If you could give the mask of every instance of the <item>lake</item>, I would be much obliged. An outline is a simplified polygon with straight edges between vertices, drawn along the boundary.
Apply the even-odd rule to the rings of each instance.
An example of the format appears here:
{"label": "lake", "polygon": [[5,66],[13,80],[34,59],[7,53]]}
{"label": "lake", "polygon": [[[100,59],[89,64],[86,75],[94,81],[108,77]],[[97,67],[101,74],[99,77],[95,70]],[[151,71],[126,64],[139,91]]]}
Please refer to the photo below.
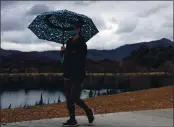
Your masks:
{"label": "lake", "polygon": [[[41,97],[41,93],[42,93],[43,101],[44,103],[48,103],[48,99],[50,104],[51,103],[58,102],[59,97],[60,95],[60,98],[61,102],[65,101],[65,97],[63,92],[58,90],[56,91],[37,90],[33,90],[26,92],[24,90],[21,90],[17,91],[8,91],[1,93],[1,109],[3,109],[8,108],[11,103],[11,108],[16,108],[21,106],[22,108],[25,104],[30,105],[35,105],[37,101],[38,103]],[[86,89],[82,91],[81,98],[84,99],[89,97],[89,94],[90,90],[86,90]],[[107,90],[105,89],[101,90],[100,89],[100,94],[103,94],[107,92]],[[96,95],[96,97],[98,93],[97,91]],[[92,91],[93,93],[94,96],[94,91]]]}

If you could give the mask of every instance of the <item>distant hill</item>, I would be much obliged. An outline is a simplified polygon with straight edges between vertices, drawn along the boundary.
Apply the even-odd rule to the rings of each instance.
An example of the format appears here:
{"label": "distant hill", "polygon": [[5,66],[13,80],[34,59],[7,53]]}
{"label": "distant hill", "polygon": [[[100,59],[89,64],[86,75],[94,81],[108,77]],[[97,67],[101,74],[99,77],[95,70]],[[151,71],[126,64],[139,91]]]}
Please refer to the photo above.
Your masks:
{"label": "distant hill", "polygon": [[[148,42],[142,42],[134,44],[127,44],[115,49],[111,50],[98,50],[92,49],[88,50],[88,59],[95,61],[105,60],[106,59],[114,61],[116,60],[120,60],[130,55],[130,53],[134,50],[138,48],[142,45],[145,45],[150,48],[152,47],[161,46],[167,47],[165,46],[170,46],[174,47],[174,42],[171,41],[171,40],[164,38],[163,38],[159,40],[156,40]],[[23,60],[27,58],[28,60],[32,60],[48,62],[51,60],[51,61],[55,61],[60,60],[61,56],[60,55],[60,51],[52,51],[34,52],[23,52],[11,50],[5,50],[1,49],[0,54],[0,61],[7,59],[9,60],[12,59],[16,59]]]}

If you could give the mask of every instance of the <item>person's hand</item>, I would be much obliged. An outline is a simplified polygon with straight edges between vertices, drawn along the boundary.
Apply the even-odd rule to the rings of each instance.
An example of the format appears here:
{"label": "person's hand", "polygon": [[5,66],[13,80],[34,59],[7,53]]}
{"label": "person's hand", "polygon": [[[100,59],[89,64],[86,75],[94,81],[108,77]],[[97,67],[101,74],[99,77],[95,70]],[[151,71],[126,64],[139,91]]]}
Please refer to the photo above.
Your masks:
{"label": "person's hand", "polygon": [[65,47],[63,46],[61,46],[61,51],[65,51]]}
{"label": "person's hand", "polygon": [[60,53],[62,57],[63,57],[63,56],[65,52],[65,47],[63,46],[61,46],[61,52]]}

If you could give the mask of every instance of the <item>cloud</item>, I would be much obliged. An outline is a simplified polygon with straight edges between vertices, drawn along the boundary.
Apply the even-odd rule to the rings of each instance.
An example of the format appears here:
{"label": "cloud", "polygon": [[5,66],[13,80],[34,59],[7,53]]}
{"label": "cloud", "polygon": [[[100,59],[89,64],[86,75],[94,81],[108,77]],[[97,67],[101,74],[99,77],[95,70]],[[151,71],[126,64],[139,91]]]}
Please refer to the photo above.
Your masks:
{"label": "cloud", "polygon": [[22,44],[23,43],[31,43],[32,38],[30,33],[29,35],[28,33],[30,32],[26,31],[14,31],[16,32],[10,31],[6,31],[8,32],[3,32],[1,35],[1,40],[7,42],[5,41],[9,42],[20,43]]}
{"label": "cloud", "polygon": [[[11,1],[9,1],[4,5],[9,7],[6,8],[1,8],[1,32],[12,31],[22,31],[26,29],[24,28],[26,28],[28,24],[27,24],[29,20],[29,17],[25,17],[26,8],[23,8],[23,4],[19,2],[13,2],[13,0],[11,4]],[[19,8],[10,7],[12,5],[17,6],[18,4]],[[4,3],[6,2],[4,1],[3,1]],[[20,5],[22,6],[19,6]]]}
{"label": "cloud", "polygon": [[43,51],[47,50],[45,51],[50,50],[60,50],[60,46],[61,47],[59,44],[47,43],[33,44],[24,44],[9,42],[4,42],[1,44],[1,48],[9,50],[8,49],[14,50],[18,50],[26,52],[31,51]]}
{"label": "cloud", "polygon": [[7,21],[2,21],[1,24],[1,31],[13,31],[20,30],[24,30],[24,27],[21,23],[21,21],[20,23],[18,19],[18,21],[6,20]]}
{"label": "cloud", "polygon": [[173,29],[173,23],[169,22],[166,22],[162,24],[162,29],[164,27],[165,28],[169,28]]}
{"label": "cloud", "polygon": [[171,24],[171,26],[174,24],[169,21],[164,20],[166,19],[161,20],[163,19],[156,18],[156,16],[153,17],[144,19],[140,18],[138,23],[136,27],[133,32],[131,32],[128,34],[117,34],[118,37],[121,43],[125,44],[127,43],[131,44],[132,43],[136,43],[145,41],[149,41],[163,38],[163,37],[167,38],[171,40],[173,40],[173,27],[170,27]]}
{"label": "cloud", "polygon": [[85,1],[81,0],[83,1],[75,1],[74,4],[80,6],[87,6],[96,2],[98,1]]}
{"label": "cloud", "polygon": [[124,19],[122,22],[121,20],[119,24],[118,22],[118,28],[116,32],[117,34],[128,33],[133,32],[135,30],[138,23],[138,20],[137,19],[129,18],[128,19]]}
{"label": "cloud", "polygon": [[1,33],[1,40],[7,42],[12,42],[20,44],[33,44],[33,43],[37,44],[49,42],[48,43],[51,41],[41,40],[43,39],[38,39],[38,38],[33,32],[28,29],[24,30],[26,31],[18,31],[12,32],[14,31],[9,31]]}
{"label": "cloud", "polygon": [[49,6],[48,6],[44,4],[37,4],[33,6],[28,10],[27,14],[32,15],[37,15],[41,13],[50,11],[50,10]]}
{"label": "cloud", "polygon": [[151,8],[145,11],[141,11],[141,12],[137,14],[137,16],[142,17],[147,17],[151,15],[153,15],[158,12],[161,11],[161,10],[166,8],[170,6],[167,4],[162,4],[160,5],[159,5],[153,8]]}
{"label": "cloud", "polygon": [[112,17],[110,21],[114,23],[117,23],[117,19],[114,17]]}
{"label": "cloud", "polygon": [[[1,1],[1,41],[3,45],[3,48],[10,49],[14,49],[13,47],[14,45],[15,49],[22,50],[24,49],[29,51],[32,50],[54,50],[56,46],[60,46],[59,44],[52,42],[45,41],[37,38],[27,27],[34,19],[36,15],[46,11],[55,10],[61,10],[65,9],[79,13],[83,14],[91,18],[98,29],[99,33],[91,39],[87,43],[89,49],[112,49],[125,44],[135,43],[143,41],[149,41],[163,38],[167,38],[173,40],[173,1],[93,1],[42,1],[17,1],[13,2],[7,1]],[[38,48],[29,48],[30,46],[32,47],[34,46]],[[45,46],[41,46],[42,43]],[[56,45],[52,46],[53,43]]]}
{"label": "cloud", "polygon": [[1,9],[8,8],[13,5],[13,6],[19,2],[17,1],[1,1]]}
{"label": "cloud", "polygon": [[101,30],[106,29],[106,25],[104,19],[102,17],[96,16],[98,17],[91,17],[91,18],[98,29]]}

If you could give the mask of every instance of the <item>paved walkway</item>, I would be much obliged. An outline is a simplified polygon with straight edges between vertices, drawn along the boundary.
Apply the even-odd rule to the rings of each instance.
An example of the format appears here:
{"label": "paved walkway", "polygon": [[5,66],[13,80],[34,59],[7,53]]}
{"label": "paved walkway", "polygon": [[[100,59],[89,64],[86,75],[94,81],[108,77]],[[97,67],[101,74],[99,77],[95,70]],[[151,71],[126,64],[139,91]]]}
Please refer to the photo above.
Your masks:
{"label": "paved walkway", "polygon": [[[149,110],[145,111],[127,112],[113,113],[102,115],[96,115],[95,118],[96,116],[95,122],[91,125],[90,126],[87,122],[87,118],[84,116],[78,116],[77,119],[80,125],[80,127],[87,127],[91,126],[98,127],[173,127],[173,109],[165,109],[161,110]],[[67,120],[67,118],[55,118],[53,119],[46,119],[42,120],[28,121],[17,123],[12,123],[4,125],[1,126],[4,127],[61,127],[61,123]]]}

